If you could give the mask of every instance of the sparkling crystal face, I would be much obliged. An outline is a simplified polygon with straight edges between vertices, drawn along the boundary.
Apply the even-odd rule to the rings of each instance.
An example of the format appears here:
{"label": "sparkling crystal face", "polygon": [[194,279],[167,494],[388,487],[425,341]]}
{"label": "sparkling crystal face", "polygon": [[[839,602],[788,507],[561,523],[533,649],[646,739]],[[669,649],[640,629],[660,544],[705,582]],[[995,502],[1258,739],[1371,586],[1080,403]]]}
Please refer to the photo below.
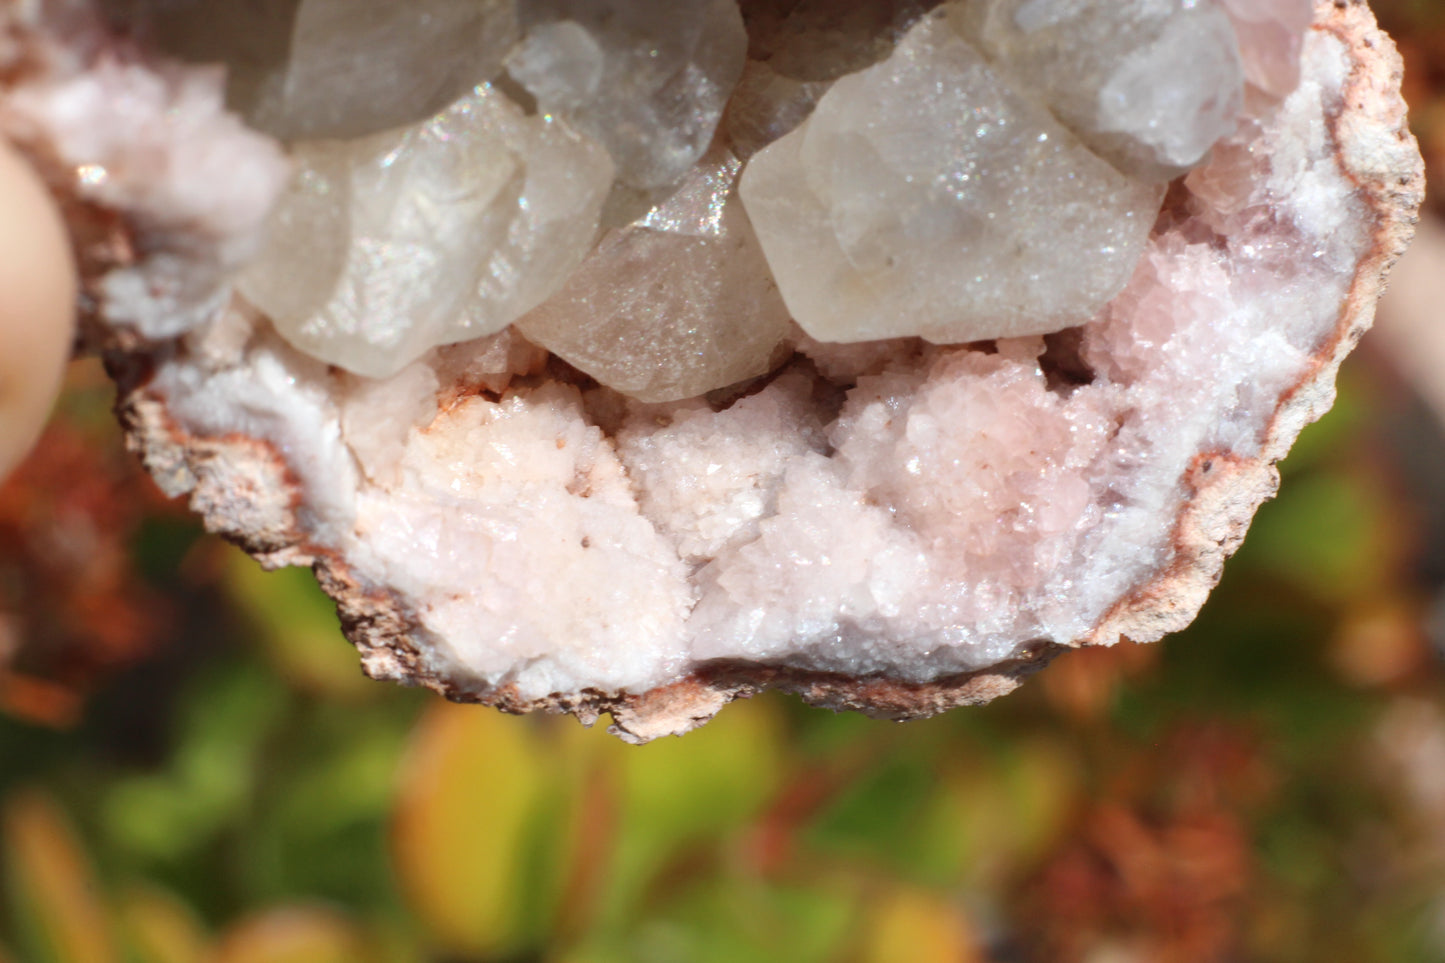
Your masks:
{"label": "sparkling crystal face", "polygon": [[180,9],[160,4],[153,31],[175,51],[229,62],[232,104],[255,126],[286,141],[296,164],[293,185],[273,216],[270,247],[240,281],[240,289],[297,348],[366,377],[388,376],[435,347],[517,327],[523,336],[604,384],[646,402],[695,396],[764,374],[786,358],[802,332],[822,343],[917,337],[948,344],[1057,331],[1095,318],[1133,276],[1169,181],[1195,168],[1239,122],[1246,81],[1272,97],[1289,91],[1309,6],[1298,0],[780,0],[275,0],[247,6],[255,23],[228,44],[199,12],[238,17],[233,0],[204,0]]}

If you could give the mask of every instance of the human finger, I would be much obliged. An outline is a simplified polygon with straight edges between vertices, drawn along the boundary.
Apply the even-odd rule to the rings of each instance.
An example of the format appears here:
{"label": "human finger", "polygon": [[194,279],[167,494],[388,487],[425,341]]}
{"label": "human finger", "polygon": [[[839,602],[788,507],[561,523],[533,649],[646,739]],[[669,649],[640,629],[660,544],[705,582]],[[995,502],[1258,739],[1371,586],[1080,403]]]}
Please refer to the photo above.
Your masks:
{"label": "human finger", "polygon": [[57,396],[74,337],[76,270],[60,212],[38,175],[12,147],[0,141],[0,480],[9,474],[28,453],[42,429]]}

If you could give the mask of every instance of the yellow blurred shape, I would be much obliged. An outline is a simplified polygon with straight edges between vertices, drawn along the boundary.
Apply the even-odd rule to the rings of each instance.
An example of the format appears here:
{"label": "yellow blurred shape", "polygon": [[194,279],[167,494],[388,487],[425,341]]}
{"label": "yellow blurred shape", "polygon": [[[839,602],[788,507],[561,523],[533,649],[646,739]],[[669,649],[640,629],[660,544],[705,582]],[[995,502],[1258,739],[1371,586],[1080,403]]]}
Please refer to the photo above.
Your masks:
{"label": "yellow blurred shape", "polygon": [[1081,773],[1076,759],[1057,746],[1041,739],[1017,743],[1009,757],[982,763],[953,762],[942,767],[938,785],[920,816],[935,846],[930,861],[945,877],[987,889],[1001,885],[1009,870],[1029,863],[1054,844],[1065,827],[1080,791]]}
{"label": "yellow blurred shape", "polygon": [[1006,818],[1012,859],[1018,864],[1026,864],[1052,845],[1067,824],[1081,789],[1082,775],[1077,757],[1057,742],[1045,739],[1033,739],[1015,746],[1013,755],[999,779],[1009,794]]}
{"label": "yellow blurred shape", "polygon": [[114,963],[120,959],[113,944],[110,927],[90,865],[61,809],[49,796],[35,789],[14,793],[5,804],[1,821],[9,888],[21,926],[31,934],[42,956],[33,963]]}
{"label": "yellow blurred shape", "polygon": [[715,721],[683,738],[663,738],[623,753],[621,758],[627,801],[635,811],[649,819],[663,819],[679,830],[709,832],[747,818],[773,793],[779,780],[781,733],[773,700],[753,699],[733,703]]}
{"label": "yellow blurred shape", "polygon": [[264,912],[236,924],[225,935],[212,963],[359,963],[367,959],[366,942],[352,923],[334,911],[318,907],[286,907]]}
{"label": "yellow blurred shape", "polygon": [[870,914],[862,959],[866,963],[982,963],[971,928],[960,912],[935,894],[913,890],[901,889],[878,896]]}
{"label": "yellow blurred shape", "polygon": [[119,905],[119,918],[124,935],[138,963],[201,963],[208,958],[208,936],[190,908],[171,893],[151,886],[138,886],[125,893]]}
{"label": "yellow blurred shape", "polygon": [[1429,662],[1429,646],[1424,627],[1425,618],[1419,607],[1403,600],[1387,598],[1369,603],[1345,614],[1331,642],[1328,661],[1347,682],[1360,687],[1384,685],[1410,678]]}
{"label": "yellow blurred shape", "polygon": [[402,788],[395,815],[393,841],[397,877],[409,906],[441,945],[454,952],[482,956],[510,949],[524,935],[524,881],[536,868],[527,864],[546,784],[541,761],[546,751],[533,720],[503,715],[494,709],[437,702],[428,708],[415,731],[399,784]]}

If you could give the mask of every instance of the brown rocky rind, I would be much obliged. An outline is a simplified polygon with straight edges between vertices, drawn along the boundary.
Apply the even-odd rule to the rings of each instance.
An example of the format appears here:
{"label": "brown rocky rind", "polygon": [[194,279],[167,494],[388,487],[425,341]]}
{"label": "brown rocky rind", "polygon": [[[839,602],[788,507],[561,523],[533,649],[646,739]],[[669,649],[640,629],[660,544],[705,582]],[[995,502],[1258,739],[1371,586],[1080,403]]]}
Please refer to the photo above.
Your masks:
{"label": "brown rocky rind", "polygon": [[[1401,63],[1390,40],[1379,32],[1366,5],[1358,0],[1330,0],[1318,6],[1314,30],[1331,32],[1347,46],[1351,62],[1341,110],[1330,118],[1336,157],[1374,214],[1373,247],[1360,263],[1332,336],[1318,349],[1309,370],[1277,406],[1259,456],[1245,459],[1229,452],[1198,452],[1185,480],[1189,492],[1173,528],[1173,553],[1167,567],[1119,601],[1091,631],[1074,640],[1041,640],[1007,663],[922,683],[808,671],[794,667],[729,660],[702,664],[683,680],[642,693],[586,690],[527,701],[507,686],[496,688],[439,675],[424,657],[426,631],[396,593],[363,583],[344,559],[312,541],[307,533],[307,504],[299,479],[275,446],[243,435],[200,437],[185,430],[148,388],[153,354],[168,347],[94,325],[121,393],[116,407],[132,447],[167,493],[186,494],[209,528],[233,540],[268,566],[309,564],[337,605],[347,637],[359,648],[367,675],[432,688],[453,700],[490,704],[508,712],[567,711],[589,724],[607,712],[619,737],[636,742],[687,731],[712,717],[728,702],[769,688],[794,692],[811,704],[895,719],[929,716],[959,705],[980,704],[1007,693],[1065,649],[1129,639],[1151,642],[1190,623],[1218,579],[1225,559],[1240,545],[1255,510],[1277,490],[1277,464],[1302,428],[1329,409],[1338,365],[1370,324],[1387,273],[1409,241],[1423,192],[1423,170],[1399,94]],[[91,279],[137,255],[129,227],[70,199]],[[66,191],[64,172],[56,172],[57,192]]]}

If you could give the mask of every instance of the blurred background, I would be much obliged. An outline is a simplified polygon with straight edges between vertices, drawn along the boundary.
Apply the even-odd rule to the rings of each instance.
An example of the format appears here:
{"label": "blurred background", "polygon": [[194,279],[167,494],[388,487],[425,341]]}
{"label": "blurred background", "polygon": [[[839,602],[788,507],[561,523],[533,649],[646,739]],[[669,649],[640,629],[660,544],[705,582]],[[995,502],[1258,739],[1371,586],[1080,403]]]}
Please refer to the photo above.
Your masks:
{"label": "blurred background", "polygon": [[[700,732],[635,749],[565,718],[517,718],[366,680],[308,571],[264,572],[159,495],[123,450],[109,411],[112,391],[95,361],[75,363],[63,403],[37,453],[0,492],[0,960],[32,963],[641,963],[749,961],[1145,963],[1445,961],[1445,227],[1445,192],[1434,191],[1420,241],[1400,269],[1377,330],[1345,366],[1334,412],[1306,432],[1285,465],[1281,497],[1265,506],[1196,625],[1161,644],[1072,653],[1005,700],[905,726],[824,712],[774,694],[731,706]],[[1374,0],[1405,54],[1414,123],[1436,181],[1445,185],[1445,2]]]}

